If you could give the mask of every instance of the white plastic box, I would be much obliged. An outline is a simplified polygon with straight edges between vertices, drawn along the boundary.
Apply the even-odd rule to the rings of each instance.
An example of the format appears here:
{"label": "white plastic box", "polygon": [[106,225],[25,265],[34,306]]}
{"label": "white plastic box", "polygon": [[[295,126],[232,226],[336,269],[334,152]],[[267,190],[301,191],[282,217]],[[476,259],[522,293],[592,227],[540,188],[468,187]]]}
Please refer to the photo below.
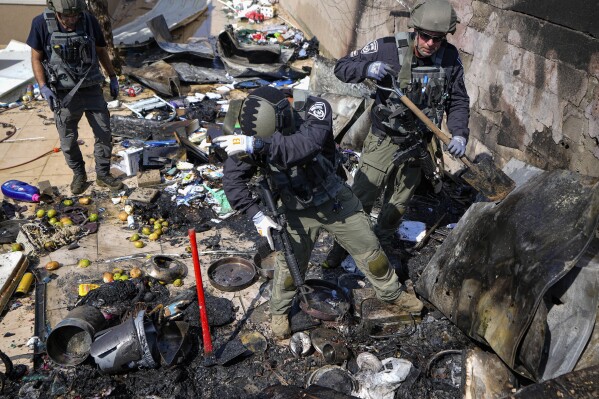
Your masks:
{"label": "white plastic box", "polygon": [[136,175],[139,170],[140,161],[141,159],[143,148],[139,147],[133,147],[117,152],[117,155],[121,157],[121,161],[112,166],[122,171],[128,176],[132,176]]}

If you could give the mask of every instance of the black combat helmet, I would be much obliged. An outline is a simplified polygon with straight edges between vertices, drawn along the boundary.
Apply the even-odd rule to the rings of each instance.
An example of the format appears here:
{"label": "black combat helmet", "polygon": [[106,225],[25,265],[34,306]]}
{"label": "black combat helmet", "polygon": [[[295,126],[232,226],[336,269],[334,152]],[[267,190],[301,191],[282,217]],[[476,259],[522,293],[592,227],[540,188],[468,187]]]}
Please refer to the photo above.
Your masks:
{"label": "black combat helmet", "polygon": [[295,130],[295,126],[292,108],[285,94],[279,90],[269,86],[265,86],[252,91],[244,101],[241,110],[239,120],[241,129],[243,134],[252,136],[255,135],[264,138],[270,137],[276,130],[284,134],[292,134]]}
{"label": "black combat helmet", "polygon": [[459,22],[455,11],[450,3],[446,0],[425,0],[419,2],[412,10],[408,26],[415,29],[433,32],[454,33]]}

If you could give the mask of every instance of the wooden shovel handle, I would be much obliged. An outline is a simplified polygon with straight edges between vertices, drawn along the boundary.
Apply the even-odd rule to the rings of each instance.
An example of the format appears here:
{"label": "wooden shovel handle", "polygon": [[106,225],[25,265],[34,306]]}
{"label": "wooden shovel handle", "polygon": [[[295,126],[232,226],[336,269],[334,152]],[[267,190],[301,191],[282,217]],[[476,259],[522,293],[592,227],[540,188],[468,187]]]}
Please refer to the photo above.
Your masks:
{"label": "wooden shovel handle", "polygon": [[[450,141],[450,137],[447,135],[432,122],[406,95],[396,92],[403,104],[407,106],[439,139],[446,145],[448,145]],[[464,155],[460,159],[467,167],[472,168],[473,166],[470,160]]]}

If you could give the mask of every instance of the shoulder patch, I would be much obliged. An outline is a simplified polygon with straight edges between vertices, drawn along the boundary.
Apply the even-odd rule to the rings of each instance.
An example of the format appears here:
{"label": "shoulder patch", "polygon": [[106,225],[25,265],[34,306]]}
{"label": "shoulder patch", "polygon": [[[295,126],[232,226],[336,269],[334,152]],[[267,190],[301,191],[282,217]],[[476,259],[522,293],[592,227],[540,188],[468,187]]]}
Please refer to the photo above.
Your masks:
{"label": "shoulder patch", "polygon": [[362,48],[361,53],[364,54],[369,54],[378,52],[378,42],[375,40],[367,44]]}
{"label": "shoulder patch", "polygon": [[322,102],[315,102],[309,109],[308,114],[313,116],[320,120],[324,120],[324,119],[327,115],[326,107],[324,103]]}

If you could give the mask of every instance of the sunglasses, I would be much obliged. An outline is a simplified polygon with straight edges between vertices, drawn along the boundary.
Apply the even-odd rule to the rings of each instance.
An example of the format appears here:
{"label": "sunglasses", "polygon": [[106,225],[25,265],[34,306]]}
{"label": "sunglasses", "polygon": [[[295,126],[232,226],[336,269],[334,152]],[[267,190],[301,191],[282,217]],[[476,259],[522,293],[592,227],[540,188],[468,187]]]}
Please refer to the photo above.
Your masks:
{"label": "sunglasses", "polygon": [[69,14],[57,13],[60,18],[64,20],[64,19],[75,20],[73,19],[78,19],[81,15],[81,13],[71,14]]}
{"label": "sunglasses", "polygon": [[445,35],[441,36],[434,36],[426,33],[422,31],[417,31],[418,34],[421,39],[426,42],[432,40],[434,44],[437,44],[443,41],[446,37]]}

